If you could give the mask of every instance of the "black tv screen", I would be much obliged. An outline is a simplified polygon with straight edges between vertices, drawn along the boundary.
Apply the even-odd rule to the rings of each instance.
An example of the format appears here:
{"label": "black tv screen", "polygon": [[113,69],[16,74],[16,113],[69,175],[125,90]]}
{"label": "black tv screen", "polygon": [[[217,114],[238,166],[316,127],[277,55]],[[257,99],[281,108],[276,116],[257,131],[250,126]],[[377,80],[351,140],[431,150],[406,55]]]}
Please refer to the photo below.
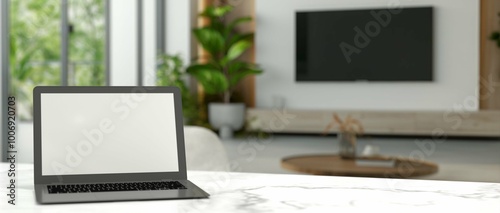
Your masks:
{"label": "black tv screen", "polygon": [[433,77],[433,12],[432,7],[421,7],[417,8],[399,8],[398,10],[380,9],[329,11],[296,12],[296,81],[432,81]]}

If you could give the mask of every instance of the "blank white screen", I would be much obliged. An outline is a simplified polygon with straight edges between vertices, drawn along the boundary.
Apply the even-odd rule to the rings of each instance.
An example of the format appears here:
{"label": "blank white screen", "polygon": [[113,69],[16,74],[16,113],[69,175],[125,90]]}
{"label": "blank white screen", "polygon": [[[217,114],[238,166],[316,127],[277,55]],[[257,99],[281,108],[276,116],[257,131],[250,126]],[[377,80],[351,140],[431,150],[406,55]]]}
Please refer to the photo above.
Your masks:
{"label": "blank white screen", "polygon": [[121,173],[178,172],[177,138],[176,134],[174,102],[173,94],[145,93],[131,93],[81,94],[47,93],[49,94],[41,94],[41,125],[42,175],[108,174]]}

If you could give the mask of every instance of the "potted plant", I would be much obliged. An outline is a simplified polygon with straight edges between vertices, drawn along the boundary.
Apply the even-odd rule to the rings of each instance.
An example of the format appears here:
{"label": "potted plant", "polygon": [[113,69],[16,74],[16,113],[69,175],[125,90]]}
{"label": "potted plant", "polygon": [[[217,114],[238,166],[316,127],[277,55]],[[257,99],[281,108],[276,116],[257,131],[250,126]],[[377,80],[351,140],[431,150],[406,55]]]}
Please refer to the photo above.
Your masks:
{"label": "potted plant", "polygon": [[356,143],[357,135],[363,134],[364,130],[362,124],[358,120],[353,118],[349,114],[343,121],[335,112],[332,117],[332,121],[327,125],[324,131],[324,134],[328,133],[337,123],[338,127],[338,132],[337,136],[339,141],[339,155],[343,158],[356,158]]}
{"label": "potted plant", "polygon": [[208,7],[199,15],[209,20],[208,25],[192,30],[196,39],[207,54],[208,58],[202,58],[203,62],[193,64],[187,68],[187,72],[195,78],[202,86],[206,94],[220,95],[222,103],[209,103],[208,108],[208,115],[210,124],[215,128],[219,129],[219,133],[222,138],[227,138],[232,137],[233,130],[239,129],[244,125],[245,107],[243,103],[231,103],[231,97],[240,81],[248,76],[258,74],[263,71],[255,64],[239,60],[239,57],[251,47],[253,43],[253,33],[241,33],[237,32],[236,27],[244,23],[251,21],[251,17],[241,17],[229,22],[226,17],[234,8],[229,5],[215,6],[213,5]]}
{"label": "potted plant", "polygon": [[190,125],[195,124],[200,125],[198,118],[198,111],[197,107],[196,102],[193,96],[190,92],[185,79],[186,75],[184,68],[183,61],[179,55],[158,54],[157,59],[156,84],[158,86],[176,86],[181,90],[182,106],[183,111],[184,123]]}

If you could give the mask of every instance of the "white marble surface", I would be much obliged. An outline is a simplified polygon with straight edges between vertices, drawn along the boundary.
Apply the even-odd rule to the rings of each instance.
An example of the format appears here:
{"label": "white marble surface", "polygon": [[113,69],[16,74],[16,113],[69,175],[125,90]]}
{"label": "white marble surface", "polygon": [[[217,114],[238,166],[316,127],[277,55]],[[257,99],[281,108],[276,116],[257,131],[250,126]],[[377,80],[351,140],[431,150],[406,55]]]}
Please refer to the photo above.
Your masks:
{"label": "white marble surface", "polygon": [[124,202],[48,205],[38,205],[35,201],[33,189],[33,167],[28,164],[18,165],[17,194],[16,206],[7,205],[6,187],[7,179],[7,164],[1,163],[0,182],[2,186],[0,190],[0,212],[155,212],[294,212],[298,211],[311,212],[448,212],[485,212],[500,213],[500,183],[456,182],[420,180],[380,179],[370,178],[336,177],[296,175],[280,175],[245,173],[211,172],[193,171],[188,172],[189,179],[210,193],[210,199],[190,200],[175,200]]}

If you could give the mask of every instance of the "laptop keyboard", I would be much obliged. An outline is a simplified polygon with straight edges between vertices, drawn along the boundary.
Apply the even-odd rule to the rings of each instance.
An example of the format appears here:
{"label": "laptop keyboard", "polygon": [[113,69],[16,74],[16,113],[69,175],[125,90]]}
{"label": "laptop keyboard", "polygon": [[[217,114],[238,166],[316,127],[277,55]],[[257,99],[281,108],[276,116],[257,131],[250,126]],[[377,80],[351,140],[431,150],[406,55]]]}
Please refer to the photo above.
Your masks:
{"label": "laptop keyboard", "polygon": [[49,194],[74,193],[104,192],[129,191],[138,191],[161,190],[165,190],[186,189],[186,187],[177,181],[161,181],[157,182],[141,182],[119,183],[107,183],[89,184],[55,185],[47,185]]}

